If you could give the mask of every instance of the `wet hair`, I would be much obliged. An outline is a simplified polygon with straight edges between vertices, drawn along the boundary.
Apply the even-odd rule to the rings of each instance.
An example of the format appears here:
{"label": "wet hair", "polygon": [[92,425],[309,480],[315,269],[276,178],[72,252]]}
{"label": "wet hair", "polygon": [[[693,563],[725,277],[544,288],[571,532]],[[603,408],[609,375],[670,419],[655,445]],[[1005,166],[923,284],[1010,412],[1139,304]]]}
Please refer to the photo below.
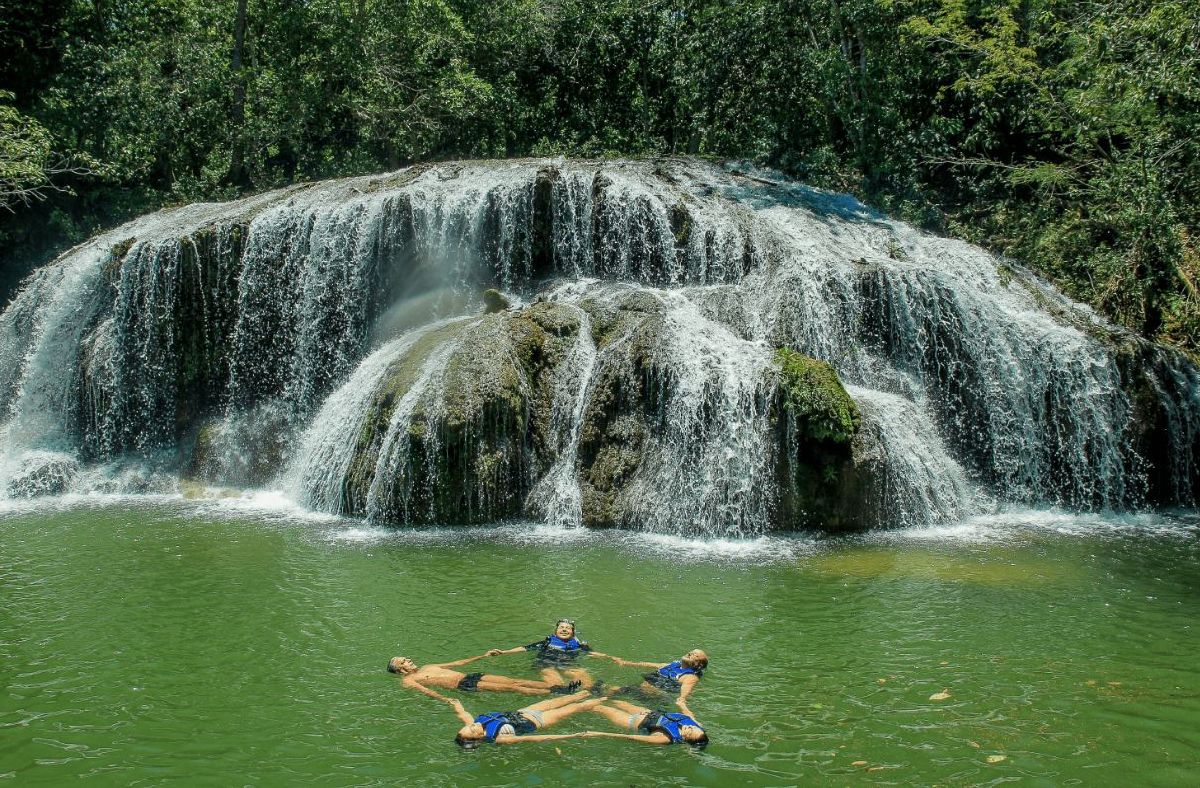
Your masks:
{"label": "wet hair", "polygon": [[699,738],[692,741],[685,741],[685,743],[697,749],[701,750],[707,747],[709,743],[709,738],[706,732]]}
{"label": "wet hair", "polygon": [[465,737],[460,733],[455,736],[455,744],[461,747],[465,750],[471,750],[477,748],[480,744],[481,739]]}
{"label": "wet hair", "polygon": [[387,668],[388,672],[393,673],[400,673],[391,659],[387,664]]}

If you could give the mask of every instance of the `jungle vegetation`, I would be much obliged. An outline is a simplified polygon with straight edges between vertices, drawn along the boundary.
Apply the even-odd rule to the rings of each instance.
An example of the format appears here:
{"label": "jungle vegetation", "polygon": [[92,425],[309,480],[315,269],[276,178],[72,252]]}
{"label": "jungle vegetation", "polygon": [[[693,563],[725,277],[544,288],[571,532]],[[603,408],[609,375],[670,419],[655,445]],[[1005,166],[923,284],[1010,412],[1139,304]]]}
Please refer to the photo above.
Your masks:
{"label": "jungle vegetation", "polygon": [[884,211],[1012,256],[1124,326],[1195,353],[1200,347],[1200,5],[1192,0],[279,0],[0,0],[0,303],[30,269],[98,230],[167,204],[225,199],[298,181],[393,169],[411,162],[461,157],[690,155],[751,160],[816,185],[849,192]]}

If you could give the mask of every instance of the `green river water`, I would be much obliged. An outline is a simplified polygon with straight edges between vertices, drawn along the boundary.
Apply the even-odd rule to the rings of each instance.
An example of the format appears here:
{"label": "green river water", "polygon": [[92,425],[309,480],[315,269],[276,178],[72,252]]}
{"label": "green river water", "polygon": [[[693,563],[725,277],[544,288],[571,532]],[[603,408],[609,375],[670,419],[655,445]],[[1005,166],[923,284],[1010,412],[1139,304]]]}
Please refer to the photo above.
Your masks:
{"label": "green river water", "polygon": [[[804,538],[727,542],[514,525],[495,529],[396,531],[305,515],[263,496],[244,500],[78,500],[0,510],[0,781],[23,785],[521,785],[993,785],[1194,785],[1200,777],[1200,525],[1194,517],[1075,517],[1045,513],[1012,514],[934,531],[909,531],[838,540]],[[697,645],[713,660],[691,706],[713,737],[706,752],[597,739],[461,750],[451,741],[458,724],[448,707],[404,690],[383,668],[393,654],[441,662],[539,639],[559,615],[573,616],[595,648],[639,660],[666,661]],[[527,655],[510,655],[477,662],[479,670],[534,677]],[[519,707],[520,695],[460,695],[471,713]],[[590,659],[595,674],[625,684],[637,671]],[[565,722],[562,731],[607,728],[600,716],[584,714]]]}

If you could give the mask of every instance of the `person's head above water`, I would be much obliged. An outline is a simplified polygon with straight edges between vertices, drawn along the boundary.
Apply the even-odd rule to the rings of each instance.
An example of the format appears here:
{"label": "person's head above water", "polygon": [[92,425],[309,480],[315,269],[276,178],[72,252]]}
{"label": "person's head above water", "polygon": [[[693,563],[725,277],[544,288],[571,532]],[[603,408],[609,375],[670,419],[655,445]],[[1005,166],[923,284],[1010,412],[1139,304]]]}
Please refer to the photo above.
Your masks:
{"label": "person's head above water", "polygon": [[411,658],[398,656],[393,658],[388,662],[387,670],[392,673],[407,674],[417,671],[418,667]]}
{"label": "person's head above water", "polygon": [[682,657],[681,662],[686,666],[702,670],[706,669],[708,665],[708,658],[705,652],[700,649],[693,649]]}
{"label": "person's head above water", "polygon": [[561,619],[556,622],[554,633],[557,637],[563,640],[569,640],[575,636],[575,622],[571,619]]}
{"label": "person's head above water", "polygon": [[466,749],[470,749],[476,746],[486,738],[486,731],[483,725],[477,722],[473,722],[460,728],[455,738],[455,743],[460,746]]}
{"label": "person's head above water", "polygon": [[680,738],[686,743],[693,746],[701,748],[706,747],[709,741],[707,734],[703,728],[698,725],[681,725],[679,729]]}

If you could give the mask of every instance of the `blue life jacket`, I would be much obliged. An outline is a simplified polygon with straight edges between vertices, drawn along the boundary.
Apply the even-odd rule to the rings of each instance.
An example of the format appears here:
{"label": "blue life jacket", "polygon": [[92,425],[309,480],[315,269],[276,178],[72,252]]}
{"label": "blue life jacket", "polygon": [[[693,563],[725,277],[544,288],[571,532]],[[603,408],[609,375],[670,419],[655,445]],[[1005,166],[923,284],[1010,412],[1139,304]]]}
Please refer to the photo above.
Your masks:
{"label": "blue life jacket", "polygon": [[703,677],[703,670],[684,666],[681,661],[675,661],[657,670],[658,674],[666,678],[677,680],[684,675],[695,675],[698,679]]}
{"label": "blue life jacket", "polygon": [[568,640],[564,641],[556,635],[552,634],[547,638],[545,642],[547,650],[570,652],[577,651],[583,648],[584,644],[573,636]]}
{"label": "blue life jacket", "polygon": [[491,712],[478,715],[473,722],[483,725],[485,731],[484,740],[490,742],[494,742],[499,732],[500,728],[507,724],[511,724],[507,713],[503,712]]}
{"label": "blue life jacket", "polygon": [[483,725],[485,734],[483,740],[494,743],[496,738],[500,733],[500,729],[507,724],[513,726],[513,735],[519,736],[535,732],[537,728],[533,722],[520,712],[508,711],[504,712],[489,712],[475,717],[474,722]]}
{"label": "blue life jacket", "polygon": [[673,744],[683,742],[681,727],[685,725],[695,726],[704,729],[695,720],[685,714],[673,712],[672,713],[660,712],[657,720],[653,722],[652,730],[659,730],[667,734]]}

